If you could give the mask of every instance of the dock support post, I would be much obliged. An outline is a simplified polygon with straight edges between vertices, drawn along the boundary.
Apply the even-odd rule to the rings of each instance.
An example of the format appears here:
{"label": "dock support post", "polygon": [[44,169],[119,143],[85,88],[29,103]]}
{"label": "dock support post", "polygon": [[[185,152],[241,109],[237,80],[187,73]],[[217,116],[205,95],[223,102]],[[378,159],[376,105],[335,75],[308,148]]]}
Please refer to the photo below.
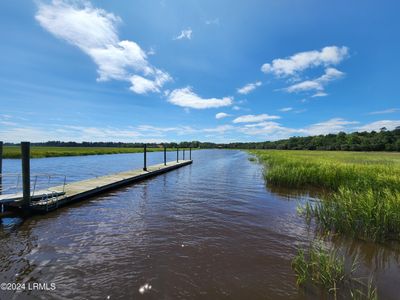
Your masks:
{"label": "dock support post", "polygon": [[190,146],[189,151],[189,159],[192,160],[191,151],[192,153],[192,149]]}
{"label": "dock support post", "polygon": [[183,149],[183,160],[185,160],[185,149]]}
{"label": "dock support post", "polygon": [[179,162],[179,149],[177,146],[177,150],[176,154],[178,155],[176,155],[177,163]]}
{"label": "dock support post", "polygon": [[2,188],[3,190],[2,183],[2,165],[3,149],[3,143],[4,142],[0,141],[0,194],[2,194]]}
{"label": "dock support post", "polygon": [[143,171],[147,171],[147,144],[144,144],[144,164]]}
{"label": "dock support post", "polygon": [[166,147],[164,144],[164,166],[168,165],[166,163]]}
{"label": "dock support post", "polygon": [[30,143],[28,142],[21,142],[21,149],[22,167],[22,171],[23,193],[23,206],[27,206],[30,205],[30,174]]}

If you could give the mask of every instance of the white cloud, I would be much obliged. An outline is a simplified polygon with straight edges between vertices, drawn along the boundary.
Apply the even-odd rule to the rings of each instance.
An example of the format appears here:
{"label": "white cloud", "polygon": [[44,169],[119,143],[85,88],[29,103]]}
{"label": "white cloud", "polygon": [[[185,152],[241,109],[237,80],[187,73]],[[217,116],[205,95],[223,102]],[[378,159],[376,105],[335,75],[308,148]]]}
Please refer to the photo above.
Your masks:
{"label": "white cloud", "polygon": [[284,112],[292,111],[293,109],[293,107],[285,107],[280,109],[279,110],[279,111]]}
{"label": "white cloud", "polygon": [[348,48],[346,47],[328,46],[330,47],[323,47],[320,51],[316,50],[304,52],[297,53],[291,56],[286,58],[282,58],[274,59],[271,63],[267,63],[262,65],[261,70],[265,73],[271,73],[279,77],[295,76],[300,72],[310,68],[321,66],[325,66],[335,65],[339,63],[348,56]]}
{"label": "white cloud", "polygon": [[370,115],[385,114],[400,112],[400,109],[396,108],[393,108],[384,110],[378,111],[376,111],[368,113]]}
{"label": "white cloud", "polygon": [[177,89],[173,90],[168,96],[167,100],[171,103],[179,106],[187,108],[200,109],[215,108],[228,106],[232,105],[233,101],[231,97],[217,98],[202,98],[193,92],[191,87],[184,87],[186,88]]}
{"label": "white cloud", "polygon": [[237,111],[241,109],[241,107],[240,107],[236,105],[231,108],[236,111]]}
{"label": "white cloud", "polygon": [[227,131],[234,129],[234,127],[230,125],[223,125],[213,128],[206,128],[202,130],[203,132],[214,133],[225,133]]}
{"label": "white cloud", "polygon": [[381,121],[377,121],[355,128],[359,131],[380,131],[380,129],[384,127],[388,130],[392,130],[399,126],[400,126],[400,120],[379,120]]}
{"label": "white cloud", "polygon": [[[95,8],[88,1],[69,1],[53,0],[50,4],[38,3],[38,11],[35,17],[42,27],[57,37],[77,47],[92,58],[97,65],[98,69],[98,81],[115,80],[121,80],[130,82],[134,85],[130,89],[137,93],[158,92],[160,87],[172,78],[167,73],[156,68],[149,63],[146,54],[137,43],[125,40],[121,41],[118,36],[117,25],[121,22],[120,18],[102,9]],[[152,85],[149,81],[153,81]]]}
{"label": "white cloud", "polygon": [[310,97],[316,98],[314,97],[323,97],[328,96],[328,94],[324,92],[320,91],[317,92]]}
{"label": "white cloud", "polygon": [[303,129],[301,129],[301,132],[307,135],[318,135],[325,134],[334,133],[342,131],[348,131],[346,126],[350,125],[359,123],[360,122],[352,121],[348,121],[341,118],[333,118],[324,122],[313,124],[310,126]]}
{"label": "white cloud", "polygon": [[284,139],[288,138],[292,136],[305,136],[335,133],[342,131],[348,132],[356,129],[352,125],[359,123],[355,121],[348,121],[341,118],[333,118],[323,122],[312,124],[308,126],[301,128],[294,128],[286,127],[279,123],[273,121],[261,122],[253,124],[248,124],[238,129],[241,132],[248,135],[258,135],[262,136],[267,140],[273,140]]}
{"label": "white cloud", "polygon": [[247,94],[251,92],[257,88],[258,87],[262,85],[263,84],[259,81],[256,82],[247,84],[241,88],[237,89],[237,92],[240,94]]}
{"label": "white cloud", "polygon": [[265,114],[261,114],[259,115],[244,115],[234,119],[233,122],[234,123],[246,123],[261,122],[267,120],[279,119],[281,117],[272,115]]}
{"label": "white cloud", "polygon": [[187,28],[187,29],[181,31],[181,33],[177,36],[172,39],[174,40],[189,39],[189,41],[192,37],[192,30],[191,28]]}
{"label": "white cloud", "polygon": [[218,113],[215,115],[216,120],[217,119],[220,119],[225,118],[230,116],[229,114],[222,112]]}
{"label": "white cloud", "polygon": [[321,96],[325,96],[324,90],[324,86],[334,80],[342,78],[346,74],[334,68],[325,68],[325,74],[319,77],[312,80],[308,80],[297,83],[283,89],[289,93],[301,92],[312,91],[316,91],[316,94],[312,95],[315,97]]}

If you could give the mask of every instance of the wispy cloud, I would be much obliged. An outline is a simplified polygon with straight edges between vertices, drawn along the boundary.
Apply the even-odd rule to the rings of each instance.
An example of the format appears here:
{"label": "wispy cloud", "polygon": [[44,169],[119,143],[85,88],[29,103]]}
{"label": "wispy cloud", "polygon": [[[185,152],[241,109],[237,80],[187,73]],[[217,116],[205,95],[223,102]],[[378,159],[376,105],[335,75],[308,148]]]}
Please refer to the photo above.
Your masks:
{"label": "wispy cloud", "polygon": [[232,105],[233,101],[232,97],[214,98],[202,98],[193,92],[191,87],[184,87],[186,88],[177,89],[173,90],[167,97],[168,102],[172,103],[172,104],[187,108],[198,109],[202,109],[223,107]]}
{"label": "wispy cloud", "polygon": [[36,19],[42,27],[55,36],[77,47],[92,58],[97,65],[98,81],[117,80],[127,81],[131,83],[131,90],[137,93],[143,94],[149,92],[158,92],[165,82],[172,80],[170,75],[164,71],[156,68],[149,63],[146,53],[141,48],[135,41],[120,40],[118,35],[117,26],[121,21],[119,17],[102,9],[93,7],[90,2],[84,1],[70,1],[54,0],[48,4],[43,2],[39,2]]}
{"label": "wispy cloud", "polygon": [[237,89],[237,92],[240,94],[247,94],[251,92],[257,88],[258,87],[262,85],[261,81],[257,81],[257,82],[247,84],[241,88]]}
{"label": "wispy cloud", "polygon": [[225,118],[230,116],[232,115],[222,112],[218,113],[215,115],[215,117],[216,119],[220,119]]}
{"label": "wispy cloud", "polygon": [[293,107],[285,107],[280,109],[279,110],[279,111],[284,112],[288,112],[293,110]]}
{"label": "wispy cloud", "polygon": [[303,71],[310,68],[321,66],[328,66],[335,65],[339,63],[348,56],[348,48],[346,47],[328,46],[330,47],[323,47],[320,51],[316,50],[297,53],[289,57],[285,58],[279,58],[275,59],[270,63],[266,63],[262,65],[261,70],[265,73],[271,73],[276,76],[281,77],[294,76]]}
{"label": "wispy cloud", "polygon": [[388,130],[392,130],[400,126],[400,120],[379,120],[381,121],[377,121],[355,128],[359,131],[379,131],[380,129],[384,127]]}
{"label": "wispy cloud", "polygon": [[262,114],[258,115],[245,115],[238,117],[233,120],[233,123],[246,123],[261,122],[267,120],[280,119],[280,116],[277,116],[265,114]]}
{"label": "wispy cloud", "polygon": [[392,109],[388,109],[379,111],[374,111],[367,114],[371,115],[388,114],[393,113],[400,112],[400,109],[398,108],[390,108]]}
{"label": "wispy cloud", "polygon": [[180,34],[173,38],[173,40],[177,40],[186,39],[190,40],[192,37],[192,30],[191,28],[187,28],[187,29],[182,30]]}
{"label": "wispy cloud", "polygon": [[208,25],[219,25],[220,20],[218,19],[220,18],[216,18],[214,19],[210,19],[205,21],[205,24]]}
{"label": "wispy cloud", "polygon": [[347,126],[350,125],[358,124],[360,122],[354,121],[348,121],[344,119],[340,118],[333,118],[331,119],[323,122],[317,123],[303,129],[301,131],[307,135],[317,135],[333,133],[343,131],[347,131]]}

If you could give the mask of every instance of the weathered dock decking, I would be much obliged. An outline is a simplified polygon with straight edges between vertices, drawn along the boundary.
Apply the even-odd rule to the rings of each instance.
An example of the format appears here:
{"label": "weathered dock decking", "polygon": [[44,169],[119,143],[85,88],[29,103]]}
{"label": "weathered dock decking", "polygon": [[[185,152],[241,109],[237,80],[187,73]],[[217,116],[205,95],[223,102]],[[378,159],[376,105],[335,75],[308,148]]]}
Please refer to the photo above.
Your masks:
{"label": "weathered dock decking", "polygon": [[[45,212],[70,203],[86,199],[104,192],[108,191],[136,182],[191,164],[193,160],[181,160],[178,162],[174,161],[163,164],[148,166],[146,170],[139,169],[113,174],[76,182],[69,183],[65,185],[52,187],[46,190],[36,191],[32,197],[30,205],[24,209],[35,211],[41,211]],[[22,208],[23,197],[22,193],[10,195],[0,195],[0,203],[7,207]],[[0,217],[3,215],[0,212]]]}

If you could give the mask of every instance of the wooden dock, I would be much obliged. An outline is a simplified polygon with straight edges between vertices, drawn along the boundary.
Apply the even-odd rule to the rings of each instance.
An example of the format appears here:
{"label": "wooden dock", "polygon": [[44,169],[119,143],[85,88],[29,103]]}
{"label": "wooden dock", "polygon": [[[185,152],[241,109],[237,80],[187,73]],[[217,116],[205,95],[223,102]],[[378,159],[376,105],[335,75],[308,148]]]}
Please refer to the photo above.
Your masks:
{"label": "wooden dock", "polygon": [[108,175],[82,181],[69,183],[65,185],[52,187],[45,190],[36,191],[32,197],[29,206],[22,206],[23,201],[23,197],[22,193],[9,195],[0,195],[0,203],[6,207],[5,211],[0,214],[0,218],[9,215],[9,210],[7,213],[7,208],[14,210],[28,210],[32,212],[46,212],[71,203],[76,201],[80,201],[86,199],[104,192],[112,190],[152,177],[168,172],[187,165],[192,164],[192,160],[179,160],[179,162],[175,161],[151,166],[147,166],[146,170],[139,169]]}

